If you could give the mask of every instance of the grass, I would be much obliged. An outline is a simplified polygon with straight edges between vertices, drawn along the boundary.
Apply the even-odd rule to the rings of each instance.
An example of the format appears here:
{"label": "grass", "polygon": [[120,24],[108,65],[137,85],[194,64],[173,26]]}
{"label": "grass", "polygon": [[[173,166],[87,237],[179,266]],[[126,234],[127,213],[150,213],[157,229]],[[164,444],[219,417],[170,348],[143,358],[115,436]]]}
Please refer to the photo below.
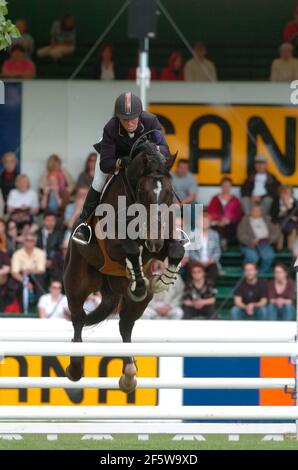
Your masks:
{"label": "grass", "polygon": [[82,439],[83,435],[69,435],[63,434],[57,435],[57,440],[48,440],[46,435],[24,434],[21,440],[12,440],[0,439],[0,450],[138,450],[226,450],[298,450],[298,441],[297,441],[286,436],[283,441],[264,441],[262,435],[239,435],[239,441],[229,441],[227,435],[205,435],[205,441],[173,440],[174,435],[150,435],[148,441],[138,440],[138,435],[113,435],[113,440],[98,440]]}

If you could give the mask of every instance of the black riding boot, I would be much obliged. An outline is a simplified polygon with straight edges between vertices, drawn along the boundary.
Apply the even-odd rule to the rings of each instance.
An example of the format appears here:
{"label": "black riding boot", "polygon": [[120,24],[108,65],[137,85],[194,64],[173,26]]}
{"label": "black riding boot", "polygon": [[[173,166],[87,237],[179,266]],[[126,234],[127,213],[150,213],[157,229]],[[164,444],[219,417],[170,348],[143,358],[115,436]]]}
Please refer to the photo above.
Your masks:
{"label": "black riding boot", "polygon": [[89,244],[92,234],[91,227],[87,224],[87,220],[96,208],[98,204],[100,196],[100,192],[97,191],[91,186],[86,197],[83,208],[79,217],[79,221],[80,223],[73,233],[72,237],[74,241],[80,244],[85,245]]}

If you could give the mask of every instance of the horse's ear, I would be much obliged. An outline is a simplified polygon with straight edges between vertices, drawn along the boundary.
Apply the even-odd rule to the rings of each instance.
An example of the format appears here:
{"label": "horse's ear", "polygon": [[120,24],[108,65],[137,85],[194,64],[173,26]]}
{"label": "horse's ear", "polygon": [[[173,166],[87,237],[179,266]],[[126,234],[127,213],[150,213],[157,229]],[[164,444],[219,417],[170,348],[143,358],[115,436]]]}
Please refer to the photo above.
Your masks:
{"label": "horse's ear", "polygon": [[170,155],[167,159],[167,163],[166,165],[169,171],[173,166],[174,164],[178,154],[178,150],[174,155]]}

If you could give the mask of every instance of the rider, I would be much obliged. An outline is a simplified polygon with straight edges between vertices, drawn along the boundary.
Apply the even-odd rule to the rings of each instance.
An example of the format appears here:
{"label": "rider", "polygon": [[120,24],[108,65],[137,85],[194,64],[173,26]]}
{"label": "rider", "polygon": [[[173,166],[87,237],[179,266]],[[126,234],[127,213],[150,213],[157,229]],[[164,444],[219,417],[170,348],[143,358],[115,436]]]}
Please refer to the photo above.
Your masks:
{"label": "rider", "polygon": [[93,181],[86,198],[83,208],[79,217],[80,224],[74,232],[72,237],[78,243],[86,245],[90,241],[92,232],[90,227],[87,223],[88,219],[97,206],[102,188],[102,178],[98,169],[107,174],[112,174],[126,167],[129,161],[129,154],[135,141],[144,134],[149,131],[155,131],[150,134],[150,139],[164,156],[168,156],[169,150],[159,122],[157,117],[153,114],[143,110],[140,98],[130,92],[124,92],[116,99],[115,106],[115,114],[104,127],[103,136],[100,142],[93,146],[100,155],[97,160],[95,173]]}

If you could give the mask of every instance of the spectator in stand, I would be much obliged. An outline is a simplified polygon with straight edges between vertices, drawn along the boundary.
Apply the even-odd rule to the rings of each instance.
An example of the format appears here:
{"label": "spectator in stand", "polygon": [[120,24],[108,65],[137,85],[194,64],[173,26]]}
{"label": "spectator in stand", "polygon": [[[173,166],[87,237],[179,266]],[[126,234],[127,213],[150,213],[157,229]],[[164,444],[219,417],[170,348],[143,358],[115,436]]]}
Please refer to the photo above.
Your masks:
{"label": "spectator in stand", "polygon": [[37,307],[38,311],[39,317],[43,319],[56,319],[58,318],[63,319],[67,318],[67,314],[68,306],[66,296],[62,292],[62,286],[61,282],[57,280],[53,280],[50,285],[49,289],[49,293],[42,295],[39,299]]}
{"label": "spectator in stand", "polygon": [[100,292],[98,291],[99,292],[92,293],[88,296],[83,305],[83,307],[87,315],[97,308],[100,304],[102,300],[102,298]]}
{"label": "spectator in stand", "polygon": [[43,294],[44,276],[46,269],[46,253],[42,250],[36,247],[36,242],[37,240],[35,235],[29,234],[23,239],[23,247],[14,253],[11,260],[11,270],[12,276],[18,283],[18,298],[21,305],[23,302],[23,289],[28,287],[30,292],[34,292],[37,299]]}
{"label": "spectator in stand", "polygon": [[212,82],[217,80],[217,74],[216,69],[214,65],[210,60],[206,59],[207,50],[205,45],[201,42],[197,42],[194,46],[194,50],[195,56],[186,62],[184,69],[184,75],[185,81],[202,82],[206,82],[210,81]]}
{"label": "spectator in stand", "polygon": [[0,218],[0,311],[3,311],[5,307],[6,307],[10,300],[8,296],[8,285],[10,269],[10,258],[7,249],[6,229],[4,220]]}
{"label": "spectator in stand", "polygon": [[41,249],[46,252],[46,265],[47,269],[51,272],[53,267],[53,263],[55,259],[56,253],[60,251],[60,246],[62,242],[63,236],[63,232],[57,228],[57,219],[55,213],[45,212],[43,218],[43,222],[42,227],[38,230],[37,235],[37,247]]}
{"label": "spectator in stand", "polygon": [[3,168],[0,175],[0,185],[5,203],[6,203],[8,195],[11,190],[15,188],[15,181],[18,174],[17,168],[18,162],[15,153],[11,152],[6,152],[2,158],[2,162]]}
{"label": "spectator in stand", "polygon": [[294,49],[292,44],[288,43],[283,43],[279,49],[279,57],[272,62],[270,80],[273,82],[291,82],[298,79],[298,59],[293,57],[293,53]]}
{"label": "spectator in stand", "polygon": [[184,314],[183,319],[189,320],[206,319],[216,319],[215,304],[215,292],[213,287],[206,279],[206,274],[205,267],[199,262],[194,262],[189,266],[190,274],[190,280],[186,285],[183,298],[183,308]]}
{"label": "spectator in stand", "polygon": [[267,159],[263,156],[260,155],[255,158],[254,166],[254,170],[248,172],[248,176],[241,188],[242,204],[244,212],[247,216],[250,212],[251,206],[256,203],[260,203],[264,214],[269,214],[273,199],[277,197],[280,184],[274,175],[268,172],[267,165]]}
{"label": "spectator in stand", "polygon": [[2,68],[2,77],[7,78],[12,78],[31,79],[35,78],[36,72],[34,63],[25,55],[25,51],[22,45],[16,44],[11,47],[10,52],[10,58],[4,61]]}
{"label": "spectator in stand", "polygon": [[279,198],[274,198],[271,208],[271,212],[272,222],[278,225],[280,231],[280,235],[277,246],[279,250],[283,249],[285,240],[287,240],[287,248],[291,251],[294,242],[298,234],[298,201],[294,198],[293,189],[292,187],[286,185],[280,186],[279,194]]}
{"label": "spectator in stand", "polygon": [[85,187],[78,187],[76,191],[75,197],[75,201],[71,203],[69,203],[66,207],[64,215],[64,224],[68,230],[71,230],[74,223],[81,211],[83,207],[89,188]]}
{"label": "spectator in stand", "polygon": [[12,256],[12,255],[15,251],[21,247],[22,237],[19,235],[17,225],[15,221],[11,220],[9,220],[7,226],[7,246],[9,255]]}
{"label": "spectator in stand", "polygon": [[69,200],[70,195],[66,189],[61,189],[58,179],[56,174],[50,174],[47,179],[47,184],[43,190],[42,193],[40,205],[41,209],[47,212],[51,212],[57,216],[62,215],[65,207]]}
{"label": "spectator in stand", "polygon": [[50,45],[42,48],[37,51],[38,57],[45,57],[50,56],[54,60],[58,60],[68,55],[72,55],[75,50],[76,35],[75,22],[75,16],[69,13],[65,13],[60,20],[56,20],[53,24],[51,30],[51,40]]}
{"label": "spectator in stand", "polygon": [[30,181],[27,175],[21,174],[17,176],[15,182],[16,188],[11,190],[8,196],[7,201],[7,210],[9,215],[9,219],[15,221],[18,227],[21,227],[27,224],[31,224],[33,220],[33,215],[36,215],[38,213],[39,209],[38,197],[36,191],[30,189]]}
{"label": "spectator in stand", "polygon": [[[204,268],[206,272],[206,278],[210,283],[215,284],[216,280],[221,269],[220,261],[221,255],[220,239],[218,233],[210,228],[210,224],[211,222],[209,214],[205,211],[203,214],[202,229],[201,245],[200,249],[196,250],[190,250],[189,255],[190,261],[199,261]],[[198,222],[198,227],[202,226],[200,219]]]}
{"label": "spectator in stand", "polygon": [[59,156],[55,154],[49,156],[47,163],[47,170],[41,176],[39,182],[39,187],[42,193],[47,184],[49,176],[55,175],[58,180],[60,192],[61,191],[67,190],[69,194],[73,194],[72,193],[75,187],[75,184],[73,179],[69,172],[64,168],[62,166],[62,162]]}
{"label": "spectator in stand", "polygon": [[283,34],[283,36],[284,42],[288,42],[292,44],[294,46],[295,50],[295,54],[297,57],[298,47],[298,7],[296,7],[293,12],[293,19],[289,22],[287,24],[284,29]]}
{"label": "spectator in stand", "polygon": [[[91,152],[86,159],[84,171],[81,172],[77,180],[76,187],[84,186],[89,188],[91,186],[95,172],[96,163],[97,159],[97,153],[95,152]],[[103,173],[103,178],[107,177]]]}
{"label": "spectator in stand", "polygon": [[177,51],[171,54],[169,58],[167,67],[163,68],[161,72],[160,80],[167,81],[179,81],[184,80],[183,61],[183,57],[181,52]]}
{"label": "spectator in stand", "polygon": [[3,218],[4,217],[5,209],[5,204],[1,188],[0,190],[0,218]]}
{"label": "spectator in stand", "polygon": [[275,252],[272,244],[278,241],[279,232],[275,225],[271,221],[270,217],[266,215],[263,216],[261,206],[256,204],[251,209],[250,216],[244,216],[238,226],[237,233],[238,239],[242,245],[240,249],[244,257],[244,264],[249,263],[256,263],[260,262],[260,272],[265,273],[269,272],[275,259]]}
{"label": "spectator in stand", "polygon": [[102,46],[97,54],[93,72],[93,79],[99,79],[105,81],[109,81],[117,79],[117,72],[115,63],[114,50],[112,44],[106,44]]}
{"label": "spectator in stand", "polygon": [[268,295],[267,286],[264,280],[258,279],[258,271],[256,265],[253,263],[249,262],[244,265],[244,278],[236,288],[234,294],[234,306],[231,310],[231,320],[243,320],[249,318],[259,320],[265,320],[267,312],[266,311],[267,299]]}
{"label": "spectator in stand", "polygon": [[56,279],[60,281],[63,287],[63,270],[65,258],[67,251],[69,240],[69,239],[65,238],[62,242],[59,251],[56,251],[53,258],[51,269],[51,275],[52,279]]}
{"label": "spectator in stand", "polygon": [[180,199],[181,205],[195,203],[197,199],[197,193],[198,187],[197,182],[193,174],[189,170],[189,161],[186,159],[180,159],[177,164],[175,171],[171,172],[172,178],[172,182],[174,189],[176,193]]}
{"label": "spectator in stand", "polygon": [[16,20],[15,24],[19,31],[22,37],[13,39],[12,45],[19,44],[24,48],[25,53],[27,57],[29,57],[33,54],[34,50],[34,41],[32,36],[27,32],[28,30],[27,22],[24,18],[20,18]]}
{"label": "spectator in stand", "polygon": [[[155,294],[143,313],[142,319],[181,319],[183,316],[183,311],[181,307],[181,304],[184,291],[184,284],[180,275],[177,273],[175,284],[170,286],[169,290]],[[159,265],[161,273],[165,265],[160,261]]]}
{"label": "spectator in stand", "polygon": [[294,306],[295,296],[295,283],[288,275],[286,266],[280,263],[277,263],[274,269],[274,279],[270,280],[268,284],[268,296],[267,319],[272,321],[280,319],[284,321],[294,321],[295,317],[295,310]]}
{"label": "spectator in stand", "polygon": [[233,244],[236,239],[236,233],[237,227],[242,215],[242,207],[239,199],[231,193],[232,187],[232,180],[228,177],[224,177],[221,181],[221,192],[213,197],[208,206],[208,211],[211,221],[211,227],[219,233],[221,240],[221,245],[224,250],[228,244]]}

